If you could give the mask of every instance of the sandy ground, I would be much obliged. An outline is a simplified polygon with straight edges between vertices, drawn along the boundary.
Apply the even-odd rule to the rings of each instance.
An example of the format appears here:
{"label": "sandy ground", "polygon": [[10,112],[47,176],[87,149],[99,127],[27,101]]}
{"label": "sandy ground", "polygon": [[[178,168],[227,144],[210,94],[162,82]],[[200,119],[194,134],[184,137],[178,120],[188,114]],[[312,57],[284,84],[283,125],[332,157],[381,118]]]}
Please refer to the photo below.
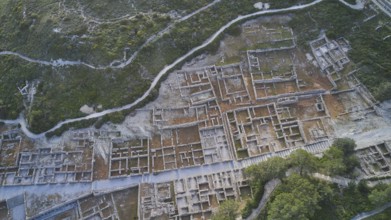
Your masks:
{"label": "sandy ground", "polygon": [[359,148],[369,146],[369,145],[379,143],[386,140],[391,140],[391,100],[389,100],[380,104],[380,110],[383,114],[383,118],[374,114],[367,115],[365,119],[358,121],[336,120],[334,124],[335,133],[335,137],[347,137],[351,138],[355,140]]}

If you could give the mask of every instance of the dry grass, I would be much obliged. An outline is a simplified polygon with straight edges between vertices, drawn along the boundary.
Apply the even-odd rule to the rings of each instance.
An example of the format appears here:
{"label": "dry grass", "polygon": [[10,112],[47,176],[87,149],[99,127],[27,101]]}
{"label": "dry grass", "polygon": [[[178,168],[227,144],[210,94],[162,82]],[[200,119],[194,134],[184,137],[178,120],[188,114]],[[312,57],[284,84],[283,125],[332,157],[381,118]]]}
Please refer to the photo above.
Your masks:
{"label": "dry grass", "polygon": [[106,164],[104,159],[100,156],[95,156],[94,170],[93,175],[93,180],[107,179],[108,177],[109,172],[108,168],[108,164]]}
{"label": "dry grass", "polygon": [[338,101],[338,96],[334,95],[325,95],[324,98],[324,100],[332,118],[337,118],[339,114],[346,112],[343,104],[339,99]]}
{"label": "dry grass", "polygon": [[118,211],[119,218],[122,219],[137,220],[138,218],[138,191],[139,187],[136,187],[132,188],[116,192],[113,193],[114,200]]}

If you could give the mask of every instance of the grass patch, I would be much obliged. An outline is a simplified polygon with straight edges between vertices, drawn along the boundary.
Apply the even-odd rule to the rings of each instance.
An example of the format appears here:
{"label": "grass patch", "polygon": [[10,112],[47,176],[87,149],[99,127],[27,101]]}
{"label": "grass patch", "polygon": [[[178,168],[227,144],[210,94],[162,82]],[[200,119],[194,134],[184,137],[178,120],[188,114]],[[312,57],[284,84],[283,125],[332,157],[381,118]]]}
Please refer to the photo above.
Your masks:
{"label": "grass patch", "polygon": [[[361,67],[358,73],[359,78],[369,89],[378,100],[383,101],[391,98],[391,64],[389,61],[389,54],[391,54],[391,39],[387,40],[382,40],[387,36],[391,34],[391,31],[387,25],[381,25],[390,20],[382,14],[367,22],[364,22],[365,14],[361,11],[354,11],[335,0],[330,0],[321,3],[310,9],[294,13],[293,19],[289,24],[293,29],[297,37],[298,45],[309,48],[308,42],[318,37],[321,31],[325,31],[328,37],[332,39],[336,39],[343,36],[351,42],[352,49],[348,54],[351,59]],[[383,27],[376,30],[379,25]]]}
{"label": "grass patch", "polygon": [[390,219],[391,215],[391,208],[387,208],[387,209],[380,213],[370,217],[365,220],[386,220]]}
{"label": "grass patch", "polygon": [[[56,68],[50,68],[33,64],[23,64],[22,68],[18,65],[25,62],[11,57],[7,64],[0,64],[13,70],[0,73],[3,79],[1,84],[2,96],[2,118],[15,118],[24,108],[21,97],[16,94],[15,83],[36,80],[40,81],[31,110],[25,113],[32,131],[38,133],[48,130],[60,121],[70,118],[84,116],[78,109],[85,104],[95,107],[101,105],[106,109],[124,105],[135,100],[149,88],[151,81],[161,69],[203,42],[222,26],[239,15],[249,14],[257,10],[253,6],[258,0],[223,1],[183,22],[177,24],[171,31],[141,50],[138,56],[132,64],[121,70],[110,69],[104,70],[94,70],[79,66]],[[167,24],[166,18],[159,15],[148,15],[138,14],[134,19],[119,22],[114,25],[97,25],[91,30],[92,26],[84,23],[82,18],[67,13],[59,14],[55,13],[60,9],[57,1],[44,0],[34,1],[12,1],[8,0],[1,9],[0,22],[0,49],[14,50],[35,57],[49,59],[70,59],[107,64],[112,59],[122,57],[123,47],[130,47],[130,51],[134,50],[151,35]],[[299,0],[291,1],[279,0],[270,5],[275,8],[307,3],[311,1]],[[202,1],[195,6],[189,1],[183,1],[180,6],[173,1],[171,5],[194,9],[208,2]],[[213,52],[218,49],[220,37],[203,50],[193,55],[198,55],[203,52]],[[66,1],[68,8],[75,7],[74,1]],[[59,34],[53,31],[61,23],[61,30]],[[99,9],[90,8],[91,15]],[[123,117],[114,116],[116,121]],[[97,6],[104,3],[96,2]],[[13,79],[5,78],[12,75]],[[152,1],[157,4],[162,1]],[[158,9],[163,11],[169,9]]]}

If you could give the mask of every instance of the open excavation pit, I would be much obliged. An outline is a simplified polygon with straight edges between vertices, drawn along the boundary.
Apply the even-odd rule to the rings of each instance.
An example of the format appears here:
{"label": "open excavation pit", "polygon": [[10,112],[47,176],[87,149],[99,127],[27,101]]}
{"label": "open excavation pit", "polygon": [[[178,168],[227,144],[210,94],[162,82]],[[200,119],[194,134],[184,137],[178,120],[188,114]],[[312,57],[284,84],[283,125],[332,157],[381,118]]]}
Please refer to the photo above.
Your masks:
{"label": "open excavation pit", "polygon": [[[137,219],[138,199],[138,187],[131,187],[133,188],[120,189],[116,189],[109,192],[97,193],[88,193],[73,199],[68,200],[64,202],[64,205],[51,207],[48,211],[38,213],[36,208],[27,213],[27,217],[30,219],[81,219],[85,220],[90,219]],[[33,200],[30,202],[34,202],[39,204],[45,201]],[[37,204],[29,206],[32,207]]]}
{"label": "open excavation pit", "polygon": [[[1,159],[2,163],[7,162],[7,165],[0,168],[0,185],[24,185],[37,184],[58,183],[81,182],[88,182],[93,180],[93,149],[91,143],[82,138],[75,136],[73,140],[72,139],[73,146],[60,146],[57,148],[51,148],[39,147],[41,148],[27,150],[10,152],[9,156]],[[16,136],[15,139],[4,139],[0,142],[1,146],[1,151],[9,151],[11,145],[17,150],[24,147],[22,145],[22,136]],[[14,160],[10,160],[10,158],[15,158]]]}
{"label": "open excavation pit", "polygon": [[364,178],[377,177],[386,177],[391,175],[391,141],[389,140],[370,146],[369,146],[356,150],[356,155],[358,156],[363,174],[364,174]]}
{"label": "open excavation pit", "polygon": [[252,191],[247,181],[240,170],[230,171],[231,172],[217,173],[210,175],[204,175],[191,177],[183,179],[179,179],[172,182],[153,184],[142,184],[140,187],[140,203],[139,207],[140,219],[146,220],[159,218],[176,219],[209,219],[220,203],[228,199],[245,200],[252,197]]}

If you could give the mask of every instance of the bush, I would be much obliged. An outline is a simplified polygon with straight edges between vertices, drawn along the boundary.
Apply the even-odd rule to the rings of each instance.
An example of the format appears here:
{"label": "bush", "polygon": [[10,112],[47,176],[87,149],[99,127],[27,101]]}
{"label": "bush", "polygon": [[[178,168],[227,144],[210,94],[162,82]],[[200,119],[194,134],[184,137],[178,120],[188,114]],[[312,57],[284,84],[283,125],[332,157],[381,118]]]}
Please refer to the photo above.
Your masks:
{"label": "bush", "polygon": [[239,205],[237,201],[230,199],[228,199],[221,204],[217,212],[213,214],[212,219],[213,220],[235,220],[239,214],[238,211],[238,209]]}
{"label": "bush", "polygon": [[240,36],[242,32],[242,29],[240,25],[235,25],[231,26],[231,27],[227,29],[226,33],[229,35],[233,36],[237,37],[235,36]]}
{"label": "bush", "polygon": [[338,138],[334,140],[333,145],[334,146],[342,150],[344,154],[344,156],[349,156],[354,153],[354,150],[357,145],[356,144],[354,140],[349,138]]}
{"label": "bush", "polygon": [[359,166],[359,162],[358,159],[354,153],[354,149],[356,146],[354,140],[347,138],[339,138],[334,141],[332,146],[328,150],[324,152],[324,156],[321,160],[321,166],[324,172],[330,175],[346,175],[351,176],[353,175],[353,171],[355,167]]}
{"label": "bush", "polygon": [[391,82],[387,81],[385,82],[381,82],[379,86],[374,90],[374,95],[379,101],[383,101],[386,100],[391,99]]}

